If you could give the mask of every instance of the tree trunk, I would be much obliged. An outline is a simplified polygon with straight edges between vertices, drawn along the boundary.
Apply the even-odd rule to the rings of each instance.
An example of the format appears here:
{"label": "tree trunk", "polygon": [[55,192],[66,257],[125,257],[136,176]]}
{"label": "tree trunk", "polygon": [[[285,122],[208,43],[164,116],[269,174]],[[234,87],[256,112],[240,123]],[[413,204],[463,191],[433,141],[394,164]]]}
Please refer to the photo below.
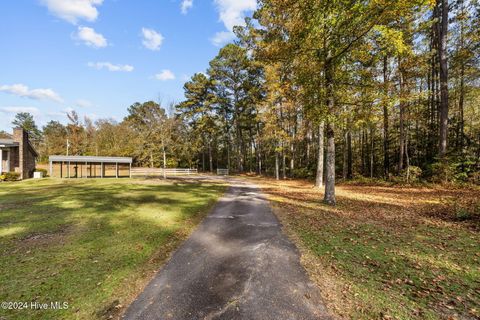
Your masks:
{"label": "tree trunk", "polygon": [[361,150],[361,170],[362,176],[366,176],[366,153],[366,136],[365,131],[362,127],[361,132],[361,138],[360,142]]}
{"label": "tree trunk", "polygon": [[262,175],[262,162],[261,153],[259,153],[258,156],[258,174],[261,175]]}
{"label": "tree trunk", "polygon": [[249,166],[249,172],[253,173],[253,167],[257,168],[256,167],[256,160],[255,162],[256,154],[256,148],[255,146],[254,135],[251,127],[249,130],[250,135],[249,146],[250,150],[249,157],[249,162],[248,160]]}
{"label": "tree trunk", "polygon": [[448,76],[447,53],[447,44],[448,22],[448,0],[437,0],[437,6],[441,5],[441,22],[439,23],[438,40],[439,69],[440,87],[440,123],[439,146],[439,158],[441,159],[445,158],[447,147],[448,121]]}
{"label": "tree trunk", "polygon": [[348,179],[352,179],[353,175],[352,160],[352,140],[350,128],[350,120],[347,120],[346,130],[344,134],[344,138],[343,159],[343,178],[344,180]]}
{"label": "tree trunk", "polygon": [[461,153],[463,154],[464,152],[464,134],[465,136],[464,129],[464,98],[465,94],[464,81],[465,66],[462,62],[461,71],[460,87],[459,108],[459,123],[460,127],[459,140],[459,148]]}
{"label": "tree trunk", "polygon": [[335,188],[335,141],[334,136],[335,138],[334,126],[330,121],[327,125],[327,148],[326,171],[326,179],[325,188],[324,203],[331,205],[336,205]]}
{"label": "tree trunk", "polygon": [[347,179],[353,179],[353,163],[352,144],[352,135],[350,130],[348,130],[347,133]]}
{"label": "tree trunk", "polygon": [[400,92],[399,115],[399,123],[400,129],[399,127],[400,133],[399,140],[399,156],[398,171],[399,173],[403,170],[404,166],[404,161],[405,139],[404,116],[405,100],[404,102],[405,97],[404,96],[405,92],[404,91],[404,87],[403,70],[401,70],[400,65],[401,65],[401,61],[399,61],[400,77],[399,82],[400,80]]}
{"label": "tree trunk", "polygon": [[370,178],[373,178],[374,174],[374,135],[373,123],[370,128],[370,167]]}
{"label": "tree trunk", "polygon": [[163,157],[163,178],[166,179],[166,152],[164,144],[162,147]]}
{"label": "tree trunk", "polygon": [[290,162],[290,176],[294,177],[293,176],[294,167],[295,151],[294,144],[293,141],[290,145],[290,151],[291,155]]}
{"label": "tree trunk", "polygon": [[348,167],[347,160],[348,154],[347,150],[348,148],[347,143],[348,145],[347,138],[347,130],[345,130],[344,134],[343,153],[343,157],[342,174],[343,180],[346,180],[347,178],[347,173]]}
{"label": "tree trunk", "polygon": [[390,168],[389,159],[389,125],[388,102],[388,58],[385,54],[383,64],[383,79],[384,91],[383,114],[383,123],[384,127],[383,136],[383,148],[384,166],[383,171],[385,179],[388,179],[389,175],[389,166]]}
{"label": "tree trunk", "polygon": [[[465,134],[464,129],[464,108],[465,86],[465,62],[462,58],[460,69],[460,85],[459,108],[459,138],[458,138],[460,155],[462,155],[462,159],[464,159],[465,150],[464,149],[464,138]],[[462,21],[460,25],[460,50],[464,50],[465,45],[464,36],[464,22]],[[465,11],[464,6],[464,2],[460,1],[461,10],[462,16]],[[462,172],[464,169],[464,163],[462,160]]]}
{"label": "tree trunk", "polygon": [[316,181],[315,186],[320,189],[323,185],[323,179],[324,157],[324,122],[322,121],[319,126],[318,139],[318,157],[317,164],[316,177]]}
{"label": "tree trunk", "polygon": [[[324,203],[331,205],[336,205],[335,188],[335,129],[334,124],[330,120],[327,124],[327,150],[326,173],[326,178],[324,198]],[[327,109],[330,115],[333,116],[335,111],[334,108],[334,98],[333,77],[334,73],[332,61],[328,55],[324,67],[326,94],[326,103]]]}
{"label": "tree trunk", "polygon": [[286,157],[285,146],[283,142],[282,145],[282,178],[285,179],[286,179]]}
{"label": "tree trunk", "polygon": [[231,161],[230,150],[230,144],[228,139],[227,144],[227,168],[230,172]]}
{"label": "tree trunk", "polygon": [[307,130],[306,141],[306,166],[308,167],[310,163],[310,157],[311,139],[311,134],[310,129]]}
{"label": "tree trunk", "polygon": [[407,183],[411,182],[410,181],[410,161],[408,143],[409,143],[408,132],[407,130],[407,132],[405,142],[405,147],[406,165],[406,175]]}
{"label": "tree trunk", "polygon": [[278,180],[279,180],[279,156],[278,151],[275,151],[275,179]]}
{"label": "tree trunk", "polygon": [[210,140],[208,144],[209,158],[209,168],[211,174],[213,171],[213,164],[212,149]]}
{"label": "tree trunk", "polygon": [[257,155],[256,153],[257,161],[257,173],[260,175],[262,175],[262,158],[261,149],[260,138],[261,134],[258,129],[259,124],[257,124],[257,134],[258,136],[256,145],[256,149]]}

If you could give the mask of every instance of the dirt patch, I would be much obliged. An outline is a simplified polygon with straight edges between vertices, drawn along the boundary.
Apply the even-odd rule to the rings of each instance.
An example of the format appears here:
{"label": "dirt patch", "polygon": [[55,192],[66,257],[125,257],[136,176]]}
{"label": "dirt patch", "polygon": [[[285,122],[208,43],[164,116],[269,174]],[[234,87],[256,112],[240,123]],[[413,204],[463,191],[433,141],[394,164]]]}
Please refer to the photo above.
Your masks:
{"label": "dirt patch", "polygon": [[73,228],[72,226],[64,226],[54,232],[38,233],[33,233],[29,235],[18,240],[17,247],[24,248],[31,248],[43,246],[56,245],[64,243],[69,234],[72,232]]}
{"label": "dirt patch", "polygon": [[[7,202],[5,203],[0,203],[0,212],[4,210],[9,210],[14,209],[18,207],[18,202],[10,202],[12,203]],[[32,200],[26,200],[21,202],[22,206],[28,206],[34,203],[34,201]]]}

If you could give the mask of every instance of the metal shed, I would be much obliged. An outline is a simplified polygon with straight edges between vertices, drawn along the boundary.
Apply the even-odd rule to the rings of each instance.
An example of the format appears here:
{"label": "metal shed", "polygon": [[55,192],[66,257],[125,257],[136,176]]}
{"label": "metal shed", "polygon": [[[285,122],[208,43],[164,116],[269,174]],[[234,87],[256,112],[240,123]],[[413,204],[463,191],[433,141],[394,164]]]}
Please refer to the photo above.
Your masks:
{"label": "metal shed", "polygon": [[[102,178],[109,177],[113,177],[117,178],[122,177],[131,177],[131,172],[132,158],[128,157],[109,157],[87,156],[60,156],[57,155],[49,157],[49,169],[51,177],[56,176],[54,168],[59,166],[59,178],[93,178],[97,177]],[[128,170],[128,174],[121,175],[121,171]],[[108,174],[114,171],[114,175]]]}

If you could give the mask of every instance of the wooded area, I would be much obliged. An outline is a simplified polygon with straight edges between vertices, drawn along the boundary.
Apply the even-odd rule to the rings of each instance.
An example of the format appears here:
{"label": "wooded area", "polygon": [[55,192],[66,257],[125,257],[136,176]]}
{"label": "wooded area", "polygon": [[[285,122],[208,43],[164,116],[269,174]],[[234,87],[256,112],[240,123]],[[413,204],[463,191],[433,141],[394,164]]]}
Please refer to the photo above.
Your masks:
{"label": "wooded area", "polygon": [[335,204],[335,179],[374,178],[411,182],[419,179],[476,183],[480,182],[480,5],[478,0],[433,1],[405,0],[398,1],[380,0],[371,1],[261,0],[252,19],[247,19],[245,27],[236,27],[237,42],[221,48],[205,73],[196,73],[184,86],[186,100],[163,109],[157,102],[136,103],[128,108],[128,114],[122,122],[104,119],[93,122],[87,117],[83,122],[74,111],[69,114],[70,123],[66,125],[51,120],[41,131],[37,129],[30,114],[18,114],[15,124],[25,126],[36,139],[42,159],[51,154],[65,154],[68,137],[70,155],[133,156],[137,165],[195,167],[206,172],[218,168],[229,168],[231,172],[251,172],[274,176],[278,179],[290,177],[315,178],[317,187],[325,185],[325,203]]}

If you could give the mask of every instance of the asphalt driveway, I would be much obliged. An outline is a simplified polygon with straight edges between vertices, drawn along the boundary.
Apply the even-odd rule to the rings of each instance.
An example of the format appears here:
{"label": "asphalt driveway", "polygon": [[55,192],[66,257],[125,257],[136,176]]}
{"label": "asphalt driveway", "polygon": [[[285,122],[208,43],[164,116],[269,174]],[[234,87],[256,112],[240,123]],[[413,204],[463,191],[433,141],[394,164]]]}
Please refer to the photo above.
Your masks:
{"label": "asphalt driveway", "polygon": [[124,315],[124,319],[266,319],[330,319],[327,313],[317,288],[309,279],[300,263],[298,249],[283,235],[279,222],[272,212],[267,201],[256,186],[240,181],[232,181],[232,185],[191,237],[175,252],[170,260],[129,307]]}

